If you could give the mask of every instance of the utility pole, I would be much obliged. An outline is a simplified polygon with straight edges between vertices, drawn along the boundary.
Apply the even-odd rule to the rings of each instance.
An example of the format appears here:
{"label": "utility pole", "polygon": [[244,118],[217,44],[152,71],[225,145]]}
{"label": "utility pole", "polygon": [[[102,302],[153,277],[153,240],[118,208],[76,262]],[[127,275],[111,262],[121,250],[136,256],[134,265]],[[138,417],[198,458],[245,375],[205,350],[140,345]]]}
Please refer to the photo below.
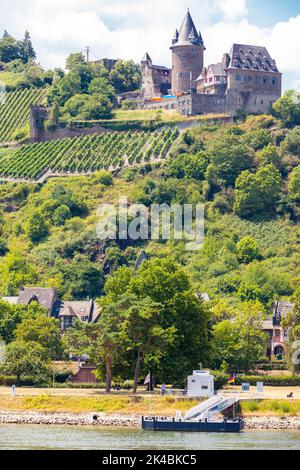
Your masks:
{"label": "utility pole", "polygon": [[86,61],[89,62],[90,53],[91,49],[90,46],[87,46],[85,50],[86,54]]}

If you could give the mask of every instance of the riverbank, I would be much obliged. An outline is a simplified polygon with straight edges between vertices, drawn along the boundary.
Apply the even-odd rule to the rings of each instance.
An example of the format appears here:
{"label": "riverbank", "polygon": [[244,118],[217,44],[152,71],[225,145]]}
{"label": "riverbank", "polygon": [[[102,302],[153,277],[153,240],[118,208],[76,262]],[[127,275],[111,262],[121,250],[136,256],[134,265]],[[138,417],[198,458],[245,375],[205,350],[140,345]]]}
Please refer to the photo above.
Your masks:
{"label": "riverbank", "polygon": [[[0,412],[0,424],[44,425],[79,426],[113,427],[124,428],[130,428],[141,429],[141,416],[137,415],[108,414],[104,413],[54,413],[26,412]],[[258,430],[300,430],[300,417],[287,417],[253,416],[251,417],[245,417],[245,429]]]}

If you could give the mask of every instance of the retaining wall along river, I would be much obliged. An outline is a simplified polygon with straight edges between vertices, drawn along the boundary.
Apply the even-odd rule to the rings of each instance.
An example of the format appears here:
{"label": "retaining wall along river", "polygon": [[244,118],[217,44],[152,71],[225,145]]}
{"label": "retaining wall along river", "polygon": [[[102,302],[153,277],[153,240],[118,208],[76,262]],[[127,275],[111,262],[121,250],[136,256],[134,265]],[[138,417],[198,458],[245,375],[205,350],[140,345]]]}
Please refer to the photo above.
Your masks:
{"label": "retaining wall along river", "polygon": [[[74,413],[49,413],[27,412],[22,412],[2,411],[0,414],[0,423],[5,424],[25,424],[54,425],[102,426],[105,427],[118,427],[141,428],[141,416],[135,415],[129,415],[97,413],[88,413],[84,414]],[[267,429],[280,430],[300,430],[300,417],[282,417],[260,416],[258,417],[245,417],[245,428],[261,430]]]}

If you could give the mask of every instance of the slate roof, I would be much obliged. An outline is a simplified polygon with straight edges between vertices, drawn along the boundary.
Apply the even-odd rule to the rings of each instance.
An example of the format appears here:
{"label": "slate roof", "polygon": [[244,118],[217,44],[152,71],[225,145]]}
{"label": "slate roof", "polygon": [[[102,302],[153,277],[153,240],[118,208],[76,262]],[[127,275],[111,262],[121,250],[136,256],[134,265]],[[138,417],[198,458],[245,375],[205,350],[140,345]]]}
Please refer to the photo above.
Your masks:
{"label": "slate roof", "polygon": [[147,51],[142,60],[142,62],[152,61],[152,60],[149,54],[148,53]]}
{"label": "slate roof", "polygon": [[64,317],[70,317],[77,318],[83,322],[83,317],[88,322],[93,322],[97,320],[100,314],[100,310],[92,299],[88,301],[60,301],[56,308],[58,310],[57,315],[59,318]]}
{"label": "slate roof", "polygon": [[233,44],[232,48],[230,52],[230,60],[229,69],[233,68],[235,69],[248,70],[270,72],[278,73],[279,72],[275,61],[271,57],[267,49],[264,47],[248,45]]}
{"label": "slate roof", "polygon": [[172,41],[173,45],[189,45],[193,44],[198,45],[203,45],[203,40],[201,34],[197,30],[189,10],[188,10],[186,15],[180,28],[179,32],[176,30]]}
{"label": "slate roof", "polygon": [[20,289],[17,303],[27,305],[31,302],[34,301],[38,302],[40,305],[46,308],[48,312],[52,313],[53,308],[56,300],[56,289],[52,288],[25,287]]}

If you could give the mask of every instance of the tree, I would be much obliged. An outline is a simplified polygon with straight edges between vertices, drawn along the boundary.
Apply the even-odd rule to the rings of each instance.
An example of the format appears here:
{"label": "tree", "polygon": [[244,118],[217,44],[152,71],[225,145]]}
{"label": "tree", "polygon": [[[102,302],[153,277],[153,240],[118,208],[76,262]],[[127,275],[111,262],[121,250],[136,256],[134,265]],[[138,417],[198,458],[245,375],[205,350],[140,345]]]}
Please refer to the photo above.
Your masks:
{"label": "tree", "polygon": [[245,144],[240,141],[241,137],[233,135],[230,136],[226,135],[218,139],[213,141],[208,148],[208,156],[211,163],[208,167],[206,177],[212,188],[218,188],[224,186],[234,186],[236,179],[242,172],[251,168],[254,160],[254,151]]}
{"label": "tree", "polygon": [[256,242],[253,238],[248,236],[241,239],[237,245],[238,258],[242,263],[246,263],[246,264],[250,263],[256,259],[258,259],[260,256],[259,250],[258,246]]}
{"label": "tree", "polygon": [[24,39],[22,43],[22,55],[23,61],[27,63],[28,62],[31,60],[35,60],[36,58],[36,54],[30,37],[30,33],[26,30]]}
{"label": "tree", "polygon": [[35,270],[33,266],[28,263],[26,257],[22,253],[13,251],[8,253],[4,258],[0,266],[0,291],[2,295],[16,295],[20,286],[28,284],[34,284],[37,280],[37,275]]}
{"label": "tree", "polygon": [[6,361],[3,369],[6,373],[17,376],[17,384],[20,384],[22,377],[27,376],[34,377],[35,382],[39,381],[49,374],[49,361],[45,352],[45,351],[41,345],[35,342],[14,341],[7,346],[6,353]]}
{"label": "tree", "polygon": [[6,343],[10,343],[14,339],[16,327],[24,320],[27,319],[35,319],[41,316],[45,317],[46,310],[37,303],[30,303],[29,305],[11,304],[0,299],[0,336]]}
{"label": "tree", "polygon": [[202,151],[194,155],[184,154],[176,156],[166,162],[168,176],[180,179],[195,179],[200,181],[205,179],[205,173],[209,162],[206,153]]}
{"label": "tree", "polygon": [[213,345],[214,357],[213,366],[218,369],[221,368],[231,372],[235,372],[239,371],[248,372],[263,355],[267,338],[266,334],[262,331],[262,325],[265,315],[264,307],[256,301],[241,303],[236,310],[236,316],[230,320],[225,320],[218,323],[213,327]]}
{"label": "tree", "polygon": [[115,90],[113,86],[112,86],[107,78],[103,77],[95,77],[91,82],[88,88],[88,94],[104,95],[107,96],[113,103],[116,99]]}
{"label": "tree", "polygon": [[290,175],[289,180],[288,187],[288,191],[289,199],[294,202],[300,202],[300,166],[299,166],[294,169]]}
{"label": "tree", "polygon": [[83,53],[81,52],[77,52],[79,53],[74,53],[70,54],[66,60],[66,69],[69,71],[75,70],[79,67],[83,65],[86,65],[86,61]]}
{"label": "tree", "polygon": [[295,155],[299,157],[300,155],[300,126],[297,126],[292,130],[288,133],[284,141],[282,142],[281,147],[285,153],[289,153]]}
{"label": "tree", "polygon": [[67,220],[71,218],[72,216],[71,212],[68,206],[66,205],[61,205],[54,210],[52,217],[53,224],[56,226],[63,226]]}
{"label": "tree", "polygon": [[141,85],[141,71],[140,66],[136,64],[132,61],[119,60],[114,67],[110,73],[109,78],[117,93],[122,93],[128,91],[133,91],[139,89]]}
{"label": "tree", "polygon": [[91,120],[106,119],[110,118],[112,114],[113,106],[110,99],[106,95],[101,94],[89,96],[79,116],[84,120]]}
{"label": "tree", "polygon": [[275,166],[276,168],[280,168],[281,166],[281,159],[277,150],[276,146],[272,144],[269,144],[261,150],[257,152],[256,157],[257,155],[258,161],[260,166],[265,166],[271,164]]}
{"label": "tree", "polygon": [[33,213],[29,216],[28,221],[26,225],[26,232],[29,238],[33,243],[38,242],[43,238],[48,235],[49,230],[47,224],[39,211]]}
{"label": "tree", "polygon": [[245,143],[251,147],[256,151],[263,149],[268,146],[274,144],[274,140],[271,133],[268,130],[264,129],[253,129],[244,135],[244,139]]}
{"label": "tree", "polygon": [[273,105],[273,109],[276,116],[282,119],[285,126],[290,127],[297,125],[300,125],[300,94],[294,90],[289,90],[284,93],[284,95],[276,101]]}
{"label": "tree", "polygon": [[41,315],[36,318],[26,318],[16,327],[15,334],[16,341],[21,342],[34,342],[40,345],[46,353],[52,360],[60,356],[62,351],[61,346],[61,336],[60,323],[58,319],[48,317],[44,315]]}
{"label": "tree", "polygon": [[234,209],[236,213],[242,217],[248,217],[257,214],[274,212],[275,209],[280,197],[282,181],[280,174],[276,168],[272,165],[268,165],[260,168],[255,175],[249,171],[242,172],[240,176],[237,178],[236,185]]}

